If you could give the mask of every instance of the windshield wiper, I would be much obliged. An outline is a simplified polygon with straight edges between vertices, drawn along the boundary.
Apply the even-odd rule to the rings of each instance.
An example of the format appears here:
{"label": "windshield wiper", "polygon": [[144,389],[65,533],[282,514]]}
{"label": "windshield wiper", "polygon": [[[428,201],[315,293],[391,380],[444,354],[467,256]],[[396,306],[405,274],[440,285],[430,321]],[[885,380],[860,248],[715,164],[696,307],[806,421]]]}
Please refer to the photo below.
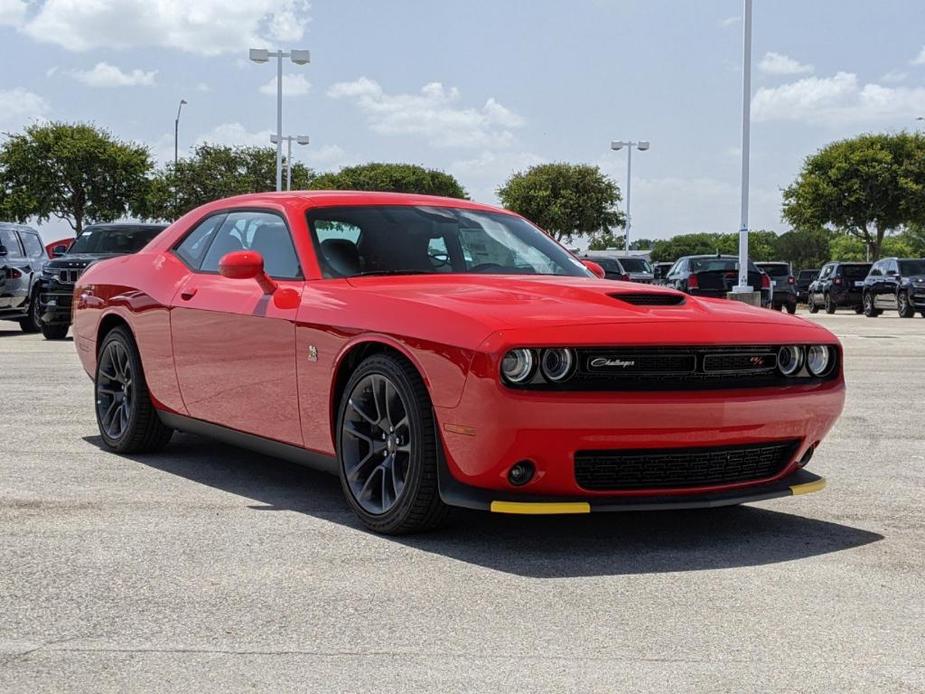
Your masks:
{"label": "windshield wiper", "polygon": [[415,269],[392,269],[386,270],[364,271],[351,276],[365,276],[388,275],[410,275],[437,274],[430,271]]}

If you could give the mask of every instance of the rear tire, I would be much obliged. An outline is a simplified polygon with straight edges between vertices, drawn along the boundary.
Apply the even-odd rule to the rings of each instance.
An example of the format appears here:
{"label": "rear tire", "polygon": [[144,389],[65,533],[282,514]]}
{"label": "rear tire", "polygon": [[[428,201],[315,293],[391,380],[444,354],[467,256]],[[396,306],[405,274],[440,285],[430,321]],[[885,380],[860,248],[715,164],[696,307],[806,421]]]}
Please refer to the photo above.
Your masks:
{"label": "rear tire", "polygon": [[824,302],[825,312],[830,315],[835,314],[836,310],[836,305],[832,299],[830,294],[826,293],[824,296]]}
{"label": "rear tire", "polygon": [[792,315],[796,313],[797,307],[796,303],[790,303],[786,305],[787,312]]}
{"label": "rear tire", "polygon": [[440,497],[438,486],[438,441],[432,404],[420,375],[409,363],[387,354],[376,354],[363,361],[350,377],[338,407],[337,448],[338,471],[343,491],[348,503],[366,527],[375,532],[393,535],[413,533],[432,529],[444,523],[449,510]]}
{"label": "rear tire", "polygon": [[43,324],[41,327],[41,331],[46,340],[62,340],[66,338],[70,326],[66,324],[59,324],[47,325]]}
{"label": "rear tire", "polygon": [[104,443],[111,450],[121,453],[140,453],[158,451],[170,441],[173,430],[162,423],[152,403],[135,341],[126,328],[116,327],[106,335],[99,350],[95,377],[96,413],[99,430]]}
{"label": "rear tire", "polygon": [[815,303],[810,297],[807,304],[809,313],[814,314],[818,313],[819,308]]}
{"label": "rear tire", "polygon": [[897,296],[897,305],[899,316],[903,318],[913,318],[915,315],[915,309],[909,300],[907,292],[899,292]]}
{"label": "rear tire", "polygon": [[866,293],[863,296],[863,312],[866,317],[873,318],[880,315],[880,311],[874,307],[872,294]]}
{"label": "rear tire", "polygon": [[41,331],[42,325],[40,317],[41,313],[38,288],[36,287],[33,291],[30,297],[28,316],[18,321],[23,333],[36,333]]}

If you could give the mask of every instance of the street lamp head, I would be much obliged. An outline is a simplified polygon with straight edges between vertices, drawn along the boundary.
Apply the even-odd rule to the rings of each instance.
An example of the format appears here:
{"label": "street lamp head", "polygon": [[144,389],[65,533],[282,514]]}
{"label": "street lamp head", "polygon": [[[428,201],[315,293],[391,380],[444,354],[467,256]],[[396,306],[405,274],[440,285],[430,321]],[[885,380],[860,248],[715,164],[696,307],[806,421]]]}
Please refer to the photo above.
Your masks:
{"label": "street lamp head", "polygon": [[275,134],[271,134],[270,137],[270,142],[273,144],[277,144],[279,141],[279,136]]}
{"label": "street lamp head", "polygon": [[649,150],[650,146],[650,142],[648,141],[639,141],[637,144],[637,149],[641,151]]}
{"label": "street lamp head", "polygon": [[626,144],[625,142],[621,141],[612,141],[610,147],[611,145],[611,149],[616,151],[622,149]]}
{"label": "street lamp head", "polygon": [[185,99],[181,99],[180,101],[180,105],[185,105],[189,103],[185,100]]}
{"label": "street lamp head", "polygon": [[290,58],[292,62],[298,65],[303,65],[310,62],[310,51],[308,50],[294,49],[290,51]]}
{"label": "street lamp head", "polygon": [[269,58],[269,49],[249,49],[249,59],[254,62],[259,63],[264,63],[268,62]]}
{"label": "street lamp head", "polygon": [[311,142],[309,136],[297,136],[296,138],[296,142],[300,145],[307,145]]}

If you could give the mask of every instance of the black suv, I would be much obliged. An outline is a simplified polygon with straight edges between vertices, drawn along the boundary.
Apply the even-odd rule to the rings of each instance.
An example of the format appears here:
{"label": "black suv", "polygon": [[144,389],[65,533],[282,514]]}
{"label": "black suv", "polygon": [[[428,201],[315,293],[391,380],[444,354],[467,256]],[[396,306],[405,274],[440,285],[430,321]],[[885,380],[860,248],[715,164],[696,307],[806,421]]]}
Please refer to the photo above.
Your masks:
{"label": "black suv", "polygon": [[796,313],[797,303],[797,295],[794,277],[789,262],[760,262],[755,265],[770,277],[773,285],[772,306],[776,311],[785,308],[791,314]]}
{"label": "black suv", "polygon": [[857,314],[862,312],[862,288],[864,280],[871,268],[872,263],[831,261],[822,267],[818,278],[809,285],[807,302],[810,313],[817,313],[820,307],[824,307],[827,313],[832,314],[839,308],[853,308]]}
{"label": "black suv", "polygon": [[804,269],[799,272],[796,278],[796,289],[798,302],[807,303],[808,299],[808,292],[810,284],[818,278],[820,271],[819,269]]}
{"label": "black suv", "polygon": [[161,224],[96,224],[84,228],[65,253],[48,262],[42,275],[40,295],[41,329],[46,339],[63,339],[67,334],[71,320],[72,294],[76,280],[91,263],[103,259],[137,252],[167,227]]}
{"label": "black suv", "polygon": [[912,318],[917,310],[925,318],[925,258],[912,259],[886,258],[875,262],[863,283],[863,311],[867,317],[877,317],[884,309],[897,310],[902,318]]}
{"label": "black suv", "polygon": [[27,333],[38,332],[40,328],[39,317],[38,286],[42,270],[48,261],[46,250],[37,231],[29,227],[17,224],[0,222],[0,320],[9,320],[18,322],[22,331]]}
{"label": "black suv", "polygon": [[[666,285],[692,295],[725,299],[727,294],[738,284],[738,256],[704,255],[702,256],[687,256],[679,258],[666,275]],[[760,290],[762,307],[770,307],[772,294],[770,277],[749,261],[748,274],[748,282],[753,289]]]}

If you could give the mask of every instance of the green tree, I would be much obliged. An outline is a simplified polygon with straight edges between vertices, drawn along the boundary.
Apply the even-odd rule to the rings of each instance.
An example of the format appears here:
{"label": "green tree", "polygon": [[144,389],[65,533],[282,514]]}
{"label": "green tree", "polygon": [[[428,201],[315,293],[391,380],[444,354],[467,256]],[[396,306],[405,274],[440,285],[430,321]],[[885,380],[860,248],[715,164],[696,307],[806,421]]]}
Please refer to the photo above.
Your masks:
{"label": "green tree", "polygon": [[[611,249],[624,249],[624,237],[618,233],[616,234],[610,231],[606,231],[594,235],[589,244],[589,250],[593,250],[597,251]],[[631,242],[631,248],[634,246]]]}
{"label": "green tree", "polygon": [[823,228],[817,229],[793,230],[782,234],[777,241],[777,259],[789,261],[795,269],[801,269],[818,268],[832,257],[830,249],[830,243],[834,237],[833,233]]}
{"label": "green tree", "polygon": [[370,163],[362,165],[346,167],[335,173],[322,174],[313,180],[310,188],[322,190],[351,190],[414,193],[464,199],[468,197],[466,191],[453,176],[444,172],[411,164],[391,163]]}
{"label": "green tree", "polygon": [[[652,260],[658,262],[671,262],[682,256],[719,254],[726,255],[738,255],[738,233],[695,233],[679,235],[668,239],[655,240],[652,247]],[[749,256],[754,261],[776,260],[778,238],[774,231],[756,230],[749,234]]]}
{"label": "green tree", "polygon": [[617,185],[596,166],[562,163],[536,165],[525,171],[514,174],[496,191],[504,206],[528,218],[560,242],[571,243],[574,236],[588,234],[592,244],[609,243],[611,228],[624,225],[624,215],[615,207],[622,199]]}
{"label": "green tree", "polygon": [[[195,149],[191,157],[179,160],[175,168],[172,162],[156,174],[151,181],[144,203],[138,210],[140,216],[147,219],[174,220],[192,209],[214,200],[235,195],[275,190],[276,150],[272,147],[236,147],[208,144],[202,144]],[[301,163],[294,162],[292,168],[292,189],[306,189],[315,174]]]}
{"label": "green tree", "polygon": [[783,217],[796,227],[813,227],[826,226],[857,237],[870,248],[872,259],[879,259],[884,238],[889,232],[898,230],[904,225],[925,223],[925,135],[904,133],[894,134],[868,134],[832,143],[806,159],[799,175],[792,185],[784,191]]}
{"label": "green tree", "polygon": [[34,216],[41,222],[53,217],[65,220],[78,235],[87,223],[112,221],[134,213],[143,199],[152,165],[150,154],[145,147],[116,140],[110,133],[93,125],[53,122],[28,126],[23,133],[10,135],[0,148],[0,215],[22,222]]}

